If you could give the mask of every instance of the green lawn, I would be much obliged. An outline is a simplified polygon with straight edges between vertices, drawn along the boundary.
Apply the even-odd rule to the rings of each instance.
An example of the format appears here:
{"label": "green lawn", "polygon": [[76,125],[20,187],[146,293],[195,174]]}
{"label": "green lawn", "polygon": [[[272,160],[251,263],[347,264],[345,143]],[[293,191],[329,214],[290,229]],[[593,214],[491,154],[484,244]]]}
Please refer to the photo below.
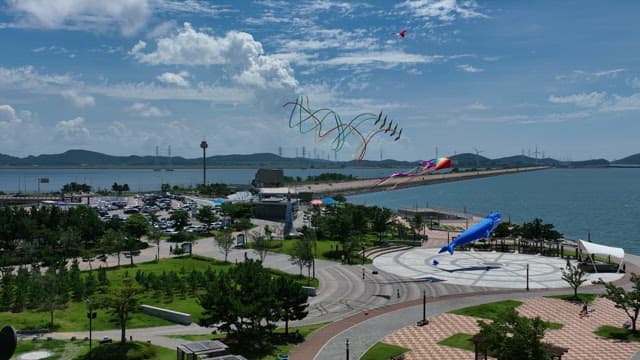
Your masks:
{"label": "green lawn", "polygon": [[400,355],[411,350],[399,346],[378,342],[365,353],[360,359],[363,360],[375,360],[388,359],[392,357]]}
{"label": "green lawn", "polygon": [[[88,341],[77,340],[77,341],[50,340],[42,339],[34,340],[26,339],[18,342],[18,346],[14,355],[15,356],[39,350],[46,350],[52,353],[53,355],[46,359],[56,360],[58,359],[63,360],[76,358],[87,353],[89,349]],[[94,346],[97,346],[97,342],[94,340]]]}
{"label": "green lawn", "polygon": [[634,332],[630,330],[622,328],[611,326],[605,325],[598,328],[595,332],[596,335],[609,339],[624,341],[631,341],[640,342],[640,331],[636,331]]}
{"label": "green lawn", "polygon": [[474,351],[474,345],[471,340],[474,335],[465,333],[457,333],[447,338],[442,340],[438,344],[469,351]]}
{"label": "green lawn", "polygon": [[475,317],[494,320],[497,319],[498,315],[505,311],[516,308],[523,303],[522,302],[513,300],[504,300],[506,301],[501,301],[473,306],[456,310],[451,311],[450,313]]}
{"label": "green lawn", "polygon": [[[202,257],[194,256],[163,259],[158,263],[152,262],[137,264],[133,266],[122,266],[118,269],[113,268],[107,269],[107,277],[111,286],[119,285],[127,273],[129,277],[134,278],[137,271],[160,274],[164,271],[167,272],[174,271],[179,273],[183,272],[187,273],[193,270],[203,271],[210,267],[215,271],[226,269],[234,265]],[[141,303],[187,313],[192,314],[194,322],[197,322],[202,314],[203,310],[197,302],[197,296],[191,295],[188,291],[184,294],[175,293],[171,298],[162,292],[156,291],[149,291],[141,296]],[[54,311],[54,322],[57,331],[88,331],[89,325],[86,315],[87,305],[83,302],[69,302],[66,308]],[[50,321],[50,312],[26,311],[20,313],[0,312],[0,323],[11,324],[17,329],[34,329],[47,328]],[[139,312],[132,315],[126,327],[131,329],[156,326],[173,325],[168,321]],[[93,330],[100,330],[115,329],[119,327],[105,310],[98,309],[96,318],[92,323]],[[318,280],[309,280],[305,278],[297,278],[300,285],[318,287]],[[82,272],[85,277],[87,272]],[[274,273],[282,273],[274,270]]]}
{"label": "green lawn", "polygon": [[[337,241],[325,240],[320,240],[315,243],[316,258],[319,259],[333,261],[337,261],[337,259],[327,256],[341,245],[341,243]],[[287,239],[283,240],[271,240],[269,243],[269,250],[273,252],[282,253],[290,255],[293,253],[293,249],[296,239]],[[361,248],[352,254],[351,263],[354,264],[362,264]],[[371,263],[370,259],[365,258],[365,264]],[[250,242],[248,246],[252,246]]]}

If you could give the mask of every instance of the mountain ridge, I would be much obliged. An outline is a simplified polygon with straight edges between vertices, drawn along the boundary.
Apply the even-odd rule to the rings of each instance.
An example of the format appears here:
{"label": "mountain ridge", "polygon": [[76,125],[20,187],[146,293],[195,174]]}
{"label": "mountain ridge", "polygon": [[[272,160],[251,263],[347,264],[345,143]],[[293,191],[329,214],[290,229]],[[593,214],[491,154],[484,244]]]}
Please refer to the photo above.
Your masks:
{"label": "mountain ridge", "polygon": [[[71,149],[62,153],[52,154],[31,155],[21,158],[0,153],[0,167],[64,167],[115,168],[123,167],[128,168],[155,168],[160,169],[183,168],[200,168],[202,164],[202,158],[186,158],[178,156],[144,156],[134,155],[122,156],[110,155],[94,151],[78,149]],[[361,167],[382,167],[386,168],[403,167],[415,167],[418,161],[403,161],[391,159],[377,160],[363,160],[335,161],[297,157],[293,158],[282,157],[272,153],[215,155],[207,157],[207,167],[213,168],[220,167],[259,167],[312,168]],[[597,159],[582,161],[561,161],[550,158],[533,158],[522,155],[516,155],[493,159],[471,153],[461,153],[449,157],[452,161],[452,166],[460,168],[482,168],[540,166],[567,167],[582,167],[635,166],[640,167],[640,152],[615,161],[609,161],[605,159]]]}

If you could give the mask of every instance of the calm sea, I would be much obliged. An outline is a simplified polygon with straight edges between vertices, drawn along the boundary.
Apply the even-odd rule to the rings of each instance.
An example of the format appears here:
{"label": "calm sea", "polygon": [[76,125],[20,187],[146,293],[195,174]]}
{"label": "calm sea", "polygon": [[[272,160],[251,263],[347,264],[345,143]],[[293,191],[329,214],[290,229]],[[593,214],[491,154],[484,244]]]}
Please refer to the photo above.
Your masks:
{"label": "calm sea", "polygon": [[503,219],[518,223],[528,222],[537,217],[548,223],[553,224],[565,237],[573,239],[586,239],[590,235],[593,242],[622,247],[628,252],[640,255],[640,169],[613,169],[555,169],[455,182],[358,195],[347,197],[350,202],[362,204],[374,204],[394,209],[405,207],[431,207],[467,211],[474,214],[485,215],[494,210],[500,211],[503,215]]}
{"label": "calm sea", "polygon": [[[374,204],[394,209],[405,207],[429,207],[450,209],[484,215],[494,210],[501,211],[504,218],[520,223],[539,217],[546,223],[552,223],[565,237],[574,239],[591,237],[592,241],[622,247],[628,252],[640,255],[640,169],[552,169],[547,170],[440,184],[357,195],[348,197],[349,201],[362,204]],[[40,191],[57,191],[65,184],[73,181],[90,185],[95,189],[110,189],[113,183],[128,184],[133,191],[149,191],[159,189],[162,182],[174,185],[194,185],[202,181],[202,171],[197,169],[177,169],[171,172],[163,171],[155,172],[150,169],[2,169],[0,173],[0,192],[32,192],[38,189],[37,178],[48,177],[51,183],[40,185]],[[363,178],[381,177],[389,174],[389,170],[347,168],[343,169],[285,169],[285,175],[303,177],[328,172],[350,174]],[[257,169],[208,169],[206,181],[237,184],[249,184]]]}
{"label": "calm sea", "polygon": [[[150,169],[0,169],[0,190],[6,193],[19,192],[34,192],[38,190],[38,178],[49,178],[49,183],[39,183],[40,191],[59,191],[63,185],[72,182],[89,184],[94,190],[105,189],[110,189],[114,182],[121,184],[128,184],[133,191],[152,191],[160,189],[161,184],[166,183],[171,185],[192,186],[202,182],[203,176],[201,169],[176,169],[172,171],[154,171]],[[391,171],[383,169],[340,168],[338,169],[284,169],[285,175],[294,177],[299,176],[305,178],[310,175],[317,175],[328,172],[350,174],[362,178],[372,178],[386,176]],[[207,183],[249,184],[254,177],[257,169],[207,169]]]}

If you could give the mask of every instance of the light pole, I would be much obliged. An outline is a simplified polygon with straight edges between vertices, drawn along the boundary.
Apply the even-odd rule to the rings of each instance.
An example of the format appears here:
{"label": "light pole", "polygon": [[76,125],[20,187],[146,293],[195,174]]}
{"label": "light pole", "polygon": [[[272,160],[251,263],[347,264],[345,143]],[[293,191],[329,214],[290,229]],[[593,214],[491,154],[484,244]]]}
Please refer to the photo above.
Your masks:
{"label": "light pole", "polygon": [[203,151],[203,185],[206,186],[206,150],[208,147],[207,141],[203,140],[200,145],[200,146]]}
{"label": "light pole", "polygon": [[87,317],[89,320],[89,358],[91,358],[92,342],[92,319],[96,318],[97,314],[97,312],[93,311],[92,303],[92,299],[89,297],[84,300],[87,302],[89,306],[89,310],[87,313]]}
{"label": "light pole", "polygon": [[526,264],[526,290],[528,291],[530,290],[529,285],[529,264]]}

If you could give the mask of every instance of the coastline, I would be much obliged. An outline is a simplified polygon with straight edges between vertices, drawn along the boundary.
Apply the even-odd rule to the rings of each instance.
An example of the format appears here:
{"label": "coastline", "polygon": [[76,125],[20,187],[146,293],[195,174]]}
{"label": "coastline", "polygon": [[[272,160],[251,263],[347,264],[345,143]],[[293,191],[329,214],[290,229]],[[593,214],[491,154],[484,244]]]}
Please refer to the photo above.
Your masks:
{"label": "coastline", "polygon": [[411,178],[402,177],[389,179],[384,185],[375,185],[381,180],[377,179],[368,179],[329,183],[322,183],[294,186],[290,187],[294,193],[310,192],[316,197],[330,196],[339,194],[344,195],[351,195],[374,192],[386,191],[396,185],[400,184],[399,188],[413,187],[440,183],[473,179],[487,177],[542,170],[551,168],[547,166],[538,166],[536,167],[515,168],[507,169],[474,171],[438,174],[432,174]]}

